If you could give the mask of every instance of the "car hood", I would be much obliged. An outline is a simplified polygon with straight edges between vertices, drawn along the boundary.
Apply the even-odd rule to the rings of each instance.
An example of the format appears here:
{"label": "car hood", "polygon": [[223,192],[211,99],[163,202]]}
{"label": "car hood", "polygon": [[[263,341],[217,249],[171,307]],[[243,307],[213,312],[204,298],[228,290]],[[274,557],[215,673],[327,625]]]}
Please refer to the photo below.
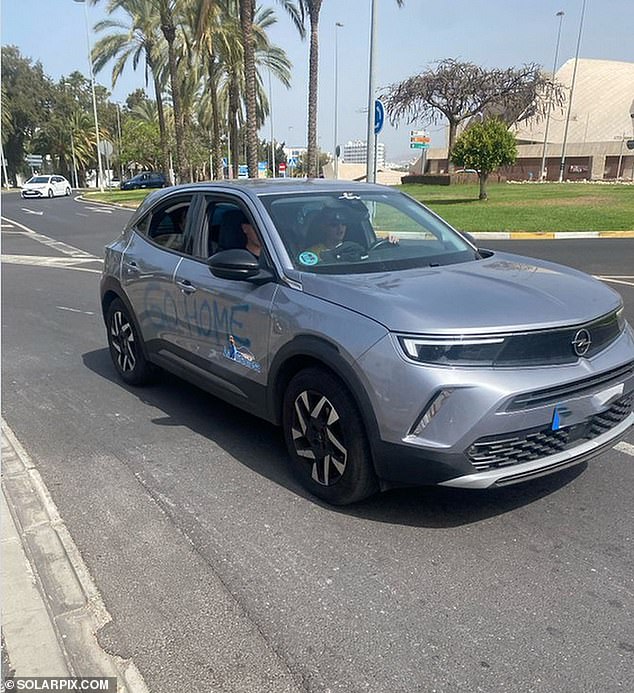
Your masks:
{"label": "car hood", "polygon": [[490,258],[447,266],[371,274],[331,275],[301,273],[303,291],[372,318],[393,331],[413,333],[458,333],[488,331],[501,332],[579,324],[606,314],[619,307],[622,301],[616,292],[588,275],[572,269],[551,263],[508,254],[496,253]]}

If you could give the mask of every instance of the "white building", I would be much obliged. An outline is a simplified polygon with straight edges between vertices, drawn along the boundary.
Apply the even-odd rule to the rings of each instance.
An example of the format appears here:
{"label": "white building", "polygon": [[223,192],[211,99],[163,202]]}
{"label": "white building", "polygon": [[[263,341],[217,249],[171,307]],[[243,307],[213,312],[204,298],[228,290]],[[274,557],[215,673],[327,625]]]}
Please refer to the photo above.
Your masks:
{"label": "white building", "polygon": [[[353,140],[344,145],[342,159],[345,164],[366,164],[367,160],[367,145],[366,141],[358,140]],[[385,149],[384,144],[379,142],[376,146],[376,154],[377,168],[385,168]]]}

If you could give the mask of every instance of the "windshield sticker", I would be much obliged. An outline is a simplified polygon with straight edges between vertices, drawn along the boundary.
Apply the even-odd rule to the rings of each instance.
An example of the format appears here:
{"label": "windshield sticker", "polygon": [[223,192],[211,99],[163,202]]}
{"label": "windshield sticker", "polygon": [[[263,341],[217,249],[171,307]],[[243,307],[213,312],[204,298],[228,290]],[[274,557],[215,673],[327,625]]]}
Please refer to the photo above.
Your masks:
{"label": "windshield sticker", "polygon": [[304,265],[310,266],[318,264],[319,258],[317,254],[313,252],[309,251],[303,251],[299,256],[299,262]]}
{"label": "windshield sticker", "polygon": [[255,360],[254,354],[245,347],[237,346],[233,335],[229,335],[228,344],[224,347],[223,354],[225,357],[260,374],[261,371],[261,364]]}
{"label": "windshield sticker", "polygon": [[360,200],[361,198],[360,196],[354,193],[346,192],[344,192],[339,198],[339,199],[348,200]]}

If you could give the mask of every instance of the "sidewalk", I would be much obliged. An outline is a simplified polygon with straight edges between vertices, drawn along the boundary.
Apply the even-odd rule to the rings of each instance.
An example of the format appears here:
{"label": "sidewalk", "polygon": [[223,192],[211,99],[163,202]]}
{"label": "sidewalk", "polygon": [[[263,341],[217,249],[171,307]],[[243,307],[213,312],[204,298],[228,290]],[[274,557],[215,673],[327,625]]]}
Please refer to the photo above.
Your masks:
{"label": "sidewalk", "polygon": [[149,693],[134,663],[106,653],[99,646],[96,634],[110,619],[96,587],[37,470],[3,419],[2,424],[2,491],[0,495],[2,556],[0,575],[2,590],[3,676],[88,677],[117,677],[118,691],[129,693]]}

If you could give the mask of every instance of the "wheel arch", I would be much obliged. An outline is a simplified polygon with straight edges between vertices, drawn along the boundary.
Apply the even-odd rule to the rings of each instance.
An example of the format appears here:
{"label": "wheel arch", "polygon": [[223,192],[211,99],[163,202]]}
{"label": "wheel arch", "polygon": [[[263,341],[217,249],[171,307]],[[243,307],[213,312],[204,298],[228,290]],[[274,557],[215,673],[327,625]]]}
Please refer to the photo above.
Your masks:
{"label": "wheel arch", "polygon": [[113,301],[118,299],[123,303],[134,326],[137,333],[141,338],[140,343],[141,348],[146,359],[150,360],[148,350],[137,320],[136,315],[125,293],[121,287],[118,281],[113,278],[107,278],[101,287],[101,305],[104,323],[107,323],[107,316],[108,310]]}
{"label": "wheel arch", "polygon": [[269,410],[271,420],[277,425],[281,425],[284,394],[290,381],[300,371],[310,367],[320,367],[329,371],[344,384],[359,410],[372,450],[374,441],[378,439],[378,426],[369,397],[359,377],[341,354],[336,345],[321,337],[301,336],[292,340],[277,353],[272,363],[268,381],[273,385],[269,389]]}

